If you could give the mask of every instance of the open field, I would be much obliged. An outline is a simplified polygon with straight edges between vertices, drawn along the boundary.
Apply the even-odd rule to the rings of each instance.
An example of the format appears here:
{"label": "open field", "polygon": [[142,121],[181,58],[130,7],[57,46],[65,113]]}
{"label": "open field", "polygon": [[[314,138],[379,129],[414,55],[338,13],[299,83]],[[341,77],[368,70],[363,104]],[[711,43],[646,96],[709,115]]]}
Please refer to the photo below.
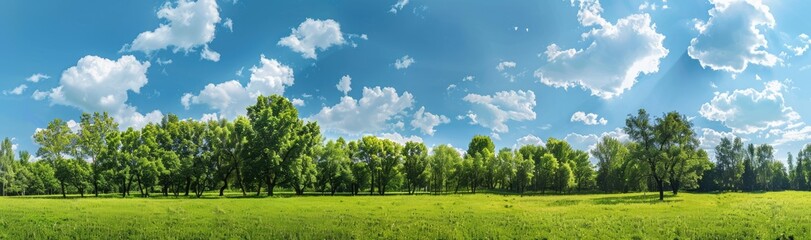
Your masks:
{"label": "open field", "polygon": [[260,198],[209,198],[199,199],[149,198],[24,198],[8,197],[0,198],[0,239],[83,238],[117,239],[192,238],[197,239],[220,238],[282,239],[299,238],[316,239],[377,238],[388,239],[439,238],[443,239],[484,238],[619,239],[637,238],[648,239],[774,239],[782,236],[811,237],[811,192],[772,192],[768,193],[683,194],[667,197],[665,202],[658,202],[652,193],[596,195],[532,196],[477,194],[433,196],[426,195],[364,196],[316,196]]}

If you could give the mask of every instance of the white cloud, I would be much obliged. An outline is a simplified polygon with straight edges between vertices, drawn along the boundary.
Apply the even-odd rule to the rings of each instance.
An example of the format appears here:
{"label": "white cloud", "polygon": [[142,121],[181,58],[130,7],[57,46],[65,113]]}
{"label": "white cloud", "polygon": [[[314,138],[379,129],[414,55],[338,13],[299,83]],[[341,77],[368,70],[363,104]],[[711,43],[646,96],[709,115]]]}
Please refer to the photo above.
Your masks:
{"label": "white cloud", "polygon": [[323,107],[320,112],[308,118],[317,121],[322,128],[326,130],[353,135],[359,135],[365,133],[373,133],[383,130],[387,127],[387,122],[392,119],[397,115],[402,113],[407,109],[412,107],[413,101],[413,96],[407,92],[399,95],[395,89],[390,87],[382,88],[381,87],[369,88],[364,87],[362,97],[358,100],[348,96],[343,96],[338,104],[331,107]]}
{"label": "white cloud", "polygon": [[407,55],[406,55],[401,58],[396,60],[394,64],[396,69],[405,69],[407,68],[414,63],[415,63],[415,60],[409,56]]}
{"label": "white cloud", "polygon": [[48,79],[52,78],[50,76],[40,73],[36,73],[26,79],[27,81],[31,82],[36,83],[42,80]]}
{"label": "white cloud", "polygon": [[331,19],[323,20],[316,20],[308,18],[296,28],[292,29],[291,35],[280,39],[277,45],[286,46],[295,52],[301,53],[304,58],[313,59],[317,58],[316,50],[324,51],[330,47],[345,44],[346,42],[341,31],[339,23]]}
{"label": "white cloud", "polygon": [[14,95],[20,95],[29,87],[25,84],[22,84],[9,91],[4,90],[3,93],[5,95],[9,94]]}
{"label": "white cloud", "polygon": [[403,9],[409,2],[409,0],[399,0],[393,5],[392,5],[390,10],[388,11],[395,14],[399,11]]}
{"label": "white cloud", "polygon": [[810,43],[811,45],[811,40],[807,34],[801,33],[803,34],[798,35],[797,39],[800,41],[800,45],[794,46],[788,44],[784,44],[785,47],[794,53],[795,56],[801,56],[808,50],[809,46]]}
{"label": "white cloud", "polygon": [[404,145],[409,141],[414,142],[423,142],[423,140],[421,137],[413,135],[409,136],[403,136],[399,133],[395,132],[391,133],[383,133],[378,136],[378,137],[390,140],[399,144]]}
{"label": "white cloud", "polygon": [[32,98],[36,100],[37,101],[43,100],[48,97],[49,93],[48,91],[43,91],[35,90],[33,94],[32,93]]}
{"label": "white cloud", "polygon": [[598,135],[596,134],[586,134],[586,135],[575,133],[571,133],[567,135],[564,139],[566,141],[575,149],[589,151],[594,148],[599,141],[604,137],[608,136],[616,139],[623,143],[631,141],[629,137],[621,128],[615,128],[614,130],[602,133]]}
{"label": "white cloud", "polygon": [[469,75],[465,77],[461,80],[464,81],[473,81],[475,78],[475,76]]}
{"label": "white cloud", "polygon": [[722,122],[736,133],[750,134],[772,128],[790,125],[800,119],[799,114],[789,107],[785,106],[782,91],[785,86],[777,81],[772,81],[764,84],[764,88],[761,92],[751,88],[731,92],[716,93],[711,101],[703,104],[699,112],[704,117],[710,120]]}
{"label": "white cloud", "polygon": [[215,121],[222,119],[222,116],[220,116],[216,113],[206,113],[208,114],[203,114],[203,115],[200,120],[200,121],[204,122]]}
{"label": "white cloud", "polygon": [[168,60],[164,60],[160,58],[159,57],[156,61],[157,64],[158,62],[158,64],[163,66],[164,65],[168,65],[173,63],[173,60],[169,59]]}
{"label": "white cloud", "polygon": [[529,134],[525,136],[517,139],[515,144],[513,145],[513,149],[518,149],[526,145],[543,145],[545,144],[543,140],[531,134]]}
{"label": "white cloud", "polygon": [[457,88],[457,85],[455,84],[450,84],[446,89],[447,92],[449,93],[453,90]]}
{"label": "white cloud", "polygon": [[772,67],[779,61],[778,57],[766,51],[768,43],[760,29],[773,29],[775,25],[775,20],[768,7],[759,0],[710,0],[715,6],[709,11],[710,19],[705,22],[696,19],[695,28],[699,31],[699,35],[691,40],[691,44],[688,48],[688,55],[692,58],[698,60],[702,67],[708,67],[714,70],[721,70],[736,73],[743,72],[749,64],[754,64]]}
{"label": "white cloud", "polygon": [[[157,13],[158,18],[167,20],[154,30],[140,33],[132,43],[124,46],[123,51],[141,51],[149,54],[155,51],[163,49],[172,48],[174,52],[180,51],[189,52],[193,51],[199,47],[204,47],[203,54],[214,52],[207,49],[207,45],[215,38],[215,30],[216,24],[220,22],[219,10],[216,0],[201,0],[195,1],[179,0],[174,6],[168,2],[163,5]],[[202,58],[212,60],[211,56]]]}
{"label": "white cloud", "polygon": [[233,20],[230,18],[225,18],[224,23],[223,21],[223,26],[227,28],[231,32],[233,32]]}
{"label": "white cloud", "polygon": [[579,111],[574,113],[571,117],[570,121],[573,122],[582,122],[587,125],[606,125],[608,121],[604,118],[600,118],[597,114],[593,113],[589,113],[587,114],[583,112]]}
{"label": "white cloud", "polygon": [[150,62],[140,62],[134,57],[130,55],[123,56],[117,60],[113,60],[89,55],[80,59],[76,66],[71,67],[63,72],[60,81],[60,85],[49,92],[42,92],[36,91],[33,96],[36,99],[41,100],[47,97],[51,99],[51,103],[75,107],[86,112],[108,112],[113,116],[122,128],[131,127],[140,128],[150,122],[159,122],[163,116],[161,112],[156,110],[145,115],[138,112],[136,108],[127,103],[129,90],[137,94],[148,81],[145,73],[150,66]]}
{"label": "white cloud", "polygon": [[343,93],[345,94],[343,95],[347,95],[350,90],[351,92],[351,78],[349,75],[345,75],[340,79],[338,84],[336,84],[336,88]]}
{"label": "white cloud", "polygon": [[218,62],[220,59],[220,54],[216,52],[209,49],[208,45],[205,45],[201,53],[201,59],[204,59],[209,60],[214,62]]}
{"label": "white cloud", "polygon": [[701,133],[699,139],[701,148],[706,150],[709,152],[714,152],[715,147],[721,143],[721,138],[727,138],[732,140],[737,136],[731,132],[723,132],[708,128],[701,128],[700,133]]}
{"label": "white cloud", "polygon": [[490,129],[494,132],[504,133],[509,131],[508,126],[504,123],[508,120],[521,121],[536,119],[536,115],[533,109],[536,105],[535,96],[534,91],[529,90],[525,91],[507,91],[497,92],[494,96],[487,95],[469,94],[462,99],[473,104],[473,109],[466,114],[470,119],[472,124],[477,124]]}
{"label": "white cloud", "polygon": [[425,107],[422,107],[414,114],[413,119],[410,124],[415,129],[420,129],[422,133],[433,136],[436,130],[433,128],[441,124],[445,124],[450,122],[450,119],[443,115],[436,115],[425,111]]}
{"label": "white cloud", "polygon": [[81,129],[81,125],[77,122],[71,119],[66,122],[66,124],[70,130],[71,132],[75,133],[79,133],[79,132]]}
{"label": "white cloud", "polygon": [[252,104],[259,95],[269,95],[276,94],[283,95],[286,87],[294,84],[294,77],[292,68],[280,63],[275,59],[267,59],[264,55],[260,55],[260,66],[253,66],[250,70],[251,74],[249,83],[245,87],[238,80],[232,80],[217,84],[208,84],[196,96],[188,93],[181,98],[181,104],[187,108],[192,104],[203,104],[207,105],[211,108],[219,111],[220,116],[228,118],[232,118],[246,113],[246,107]]}
{"label": "white cloud", "polygon": [[547,64],[536,70],[534,75],[545,85],[566,88],[578,86],[590,90],[591,94],[605,99],[609,99],[620,95],[634,85],[639,75],[658,72],[660,61],[670,52],[663,45],[665,36],[656,32],[656,25],[652,23],[650,15],[646,13],[642,14],[635,14],[621,18],[614,25],[601,16],[602,10],[599,2],[584,0],[579,2],[578,20],[584,27],[595,27],[582,35],[584,40],[590,39],[591,43],[584,49],[562,49],[556,44],[548,45],[545,53],[547,57]]}
{"label": "white cloud", "polygon": [[293,98],[291,101],[292,105],[300,107],[305,106],[305,102],[301,99],[297,98]]}
{"label": "white cloud", "polygon": [[500,61],[496,67],[496,69],[499,71],[503,71],[508,68],[515,68],[517,64],[515,62],[511,61],[502,61],[501,63]]}
{"label": "white cloud", "polygon": [[811,126],[804,126],[801,128],[797,128],[782,130],[778,131],[779,138],[772,143],[776,146],[779,146],[791,142],[804,141],[808,141],[811,137]]}

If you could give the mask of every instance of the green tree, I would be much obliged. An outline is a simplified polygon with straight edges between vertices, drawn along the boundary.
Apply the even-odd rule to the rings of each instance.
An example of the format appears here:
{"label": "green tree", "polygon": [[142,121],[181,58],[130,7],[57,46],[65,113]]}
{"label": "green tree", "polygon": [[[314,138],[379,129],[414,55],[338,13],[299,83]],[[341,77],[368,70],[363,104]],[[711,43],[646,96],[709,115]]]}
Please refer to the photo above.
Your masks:
{"label": "green tree", "polygon": [[743,170],[743,144],[740,138],[735,137],[734,141],[727,138],[722,138],[718,146],[715,147],[715,156],[716,162],[715,169],[717,178],[716,182],[721,190],[732,190],[739,189],[740,181]]}
{"label": "green tree", "polygon": [[[60,119],[55,119],[49,123],[46,129],[39,130],[34,135],[34,141],[40,145],[36,155],[50,164],[54,169],[58,169],[58,162],[63,160],[65,154],[70,154],[75,152],[74,148],[76,136],[70,129],[66,123]],[[66,197],[65,186],[70,179],[69,172],[63,167],[61,174],[56,173],[56,178],[60,183],[63,197]]]}
{"label": "green tree", "polygon": [[107,144],[108,135],[115,134],[118,130],[118,124],[106,112],[102,113],[97,112],[93,114],[83,113],[80,120],[81,129],[78,135],[78,146],[80,149],[80,156],[87,159],[91,162],[93,194],[98,196],[100,182],[104,182],[104,161],[109,160],[102,157],[108,149]]}
{"label": "green tree", "polygon": [[584,151],[579,150],[575,150],[572,155],[572,160],[569,164],[572,166],[575,180],[578,191],[591,188],[595,185],[595,172],[594,167],[591,163],[589,153]]}
{"label": "green tree", "polygon": [[510,149],[505,147],[499,150],[499,151],[489,168],[494,169],[493,174],[493,179],[490,187],[494,188],[498,186],[503,189],[510,189],[518,191],[518,186],[515,182],[516,175],[518,170],[518,166],[523,159],[519,159],[520,153],[517,154]]}
{"label": "green tree", "polygon": [[644,109],[639,109],[637,116],[629,115],[624,130],[637,144],[632,155],[646,164],[649,169],[648,174],[653,178],[655,186],[659,192],[659,199],[664,200],[664,184],[668,180],[675,195],[681,186],[681,177],[674,176],[674,172],[685,171],[690,168],[677,168],[677,166],[687,166],[685,162],[691,157],[689,153],[694,147],[696,141],[692,126],[687,117],[676,112],[669,112],[655,119],[655,123],[651,124],[651,118]]}
{"label": "green tree", "polygon": [[533,160],[524,158],[519,152],[515,157],[516,167],[515,176],[513,182],[514,187],[517,192],[523,194],[532,181],[534,174],[535,168]]}
{"label": "green tree", "polygon": [[409,194],[414,194],[417,189],[423,186],[425,186],[430,173],[428,170],[428,152],[426,147],[423,143],[408,141],[403,148],[402,153],[405,160],[403,164],[403,168],[405,175],[406,183]]}
{"label": "green tree", "polygon": [[475,135],[469,144],[467,152],[465,156],[465,162],[467,179],[467,183],[473,193],[475,193],[479,186],[483,185],[483,182],[490,181],[486,176],[489,171],[487,168],[489,163],[495,156],[495,146],[489,136],[479,135]]}
{"label": "green tree", "polygon": [[0,145],[0,196],[5,196],[7,193],[7,188],[13,185],[15,178],[16,174],[15,172],[13,146],[10,138],[5,138]]}
{"label": "green tree", "polygon": [[291,160],[290,164],[287,164],[288,169],[285,171],[287,175],[286,180],[288,186],[294,189],[297,195],[302,195],[307,187],[311,187],[316,181],[317,171],[315,160],[313,157],[316,149],[322,144],[323,140],[320,134],[320,127],[314,122],[308,122],[298,131],[294,142],[296,146],[286,154]]}
{"label": "green tree", "polygon": [[449,190],[454,180],[453,175],[460,164],[461,166],[462,159],[458,151],[449,145],[443,144],[444,145],[439,145],[433,148],[433,154],[429,158],[431,175],[430,173],[431,188],[433,192],[438,193]]}
{"label": "green tree", "polygon": [[576,186],[574,174],[571,167],[569,163],[563,163],[559,169],[555,173],[555,181],[554,179],[555,187],[559,193],[563,193],[567,191]]}
{"label": "green tree", "polygon": [[540,171],[535,171],[539,174],[534,177],[541,180],[536,180],[537,187],[543,194],[547,188],[552,187],[558,186],[555,181],[557,173],[562,164],[561,165],[552,153],[546,153],[541,157],[540,164],[535,166]]}
{"label": "green tree", "polygon": [[352,163],[350,158],[350,154],[347,143],[343,138],[340,138],[335,141],[331,140],[327,142],[325,146],[319,149],[316,164],[319,172],[317,183],[320,189],[329,191],[332,196],[342,187],[346,187],[351,188],[352,168]]}
{"label": "green tree", "polygon": [[[267,186],[267,195],[273,195],[274,187],[285,181],[290,177],[285,175],[285,171],[290,169],[290,165],[299,160],[314,147],[311,143],[314,136],[307,136],[313,127],[306,129],[303,121],[298,118],[298,111],[287,98],[277,95],[267,97],[259,96],[255,105],[248,107],[248,116],[250,120],[253,132],[249,141],[252,144],[251,166],[256,171],[255,175]],[[258,191],[262,191],[260,186]]]}
{"label": "green tree", "polygon": [[625,177],[623,165],[628,162],[629,154],[628,148],[618,140],[609,136],[604,136],[598,144],[591,150],[591,154],[598,160],[597,164],[598,168],[596,179],[597,184],[599,189],[605,192],[623,191]]}

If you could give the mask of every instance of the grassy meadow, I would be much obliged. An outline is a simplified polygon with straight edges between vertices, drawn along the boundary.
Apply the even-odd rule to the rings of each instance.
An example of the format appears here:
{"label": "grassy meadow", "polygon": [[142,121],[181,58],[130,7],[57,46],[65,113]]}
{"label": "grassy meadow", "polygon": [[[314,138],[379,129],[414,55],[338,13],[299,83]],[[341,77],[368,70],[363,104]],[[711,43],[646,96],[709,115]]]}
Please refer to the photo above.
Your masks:
{"label": "grassy meadow", "polygon": [[82,238],[115,239],[125,238],[144,239],[168,238],[183,239],[294,239],[465,239],[474,238],[583,239],[770,239],[793,236],[800,239],[811,237],[811,192],[792,192],[701,194],[681,193],[677,196],[668,196],[665,202],[659,202],[654,193],[536,196],[502,195],[493,194],[357,196],[317,196],[254,198],[127,198],[109,197],[105,198],[11,197],[0,198],[0,239],[69,239]]}

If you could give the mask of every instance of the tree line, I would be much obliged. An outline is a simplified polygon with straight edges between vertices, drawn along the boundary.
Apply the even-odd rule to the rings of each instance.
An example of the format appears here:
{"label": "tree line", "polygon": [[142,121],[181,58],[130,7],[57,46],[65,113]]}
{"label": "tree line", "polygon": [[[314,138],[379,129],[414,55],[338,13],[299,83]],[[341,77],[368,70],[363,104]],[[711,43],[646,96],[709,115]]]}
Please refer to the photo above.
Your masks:
{"label": "tree line", "polygon": [[[129,128],[123,131],[107,113],[82,114],[77,132],[72,131],[64,121],[56,119],[34,134],[34,140],[40,146],[36,153],[37,161],[25,150],[15,156],[8,137],[0,145],[0,195],[62,194],[77,193],[81,195],[118,193],[125,197],[133,193],[146,197],[156,194],[167,196],[191,195],[199,197],[208,191],[236,191],[242,194],[271,195],[280,187],[300,195],[308,191],[326,194],[385,194],[392,191],[443,193],[490,191],[524,193],[568,193],[573,191],[628,192],[655,190],[663,200],[665,190],[676,194],[681,190],[708,191],[765,191],[791,189],[810,190],[811,146],[798,153],[796,162],[790,154],[788,168],[774,158],[773,146],[767,145],[744,145],[740,139],[723,139],[715,149],[715,162],[711,162],[706,151],[701,148],[691,123],[685,115],[673,111],[654,118],[643,109],[634,115],[628,115],[624,129],[629,138],[626,142],[606,136],[589,152],[573,149],[566,141],[550,138],[544,144],[496,149],[490,137],[479,135],[472,138],[465,153],[447,145],[439,145],[430,149],[421,142],[400,143],[370,135],[351,141],[341,138],[324,142],[318,123],[303,121],[289,99],[275,95],[258,97],[256,104],[247,108],[247,114],[231,121],[223,119],[209,121],[183,120],[172,114],[165,116],[160,123],[151,123],[139,130]],[[590,155],[598,161],[591,164]]]}

